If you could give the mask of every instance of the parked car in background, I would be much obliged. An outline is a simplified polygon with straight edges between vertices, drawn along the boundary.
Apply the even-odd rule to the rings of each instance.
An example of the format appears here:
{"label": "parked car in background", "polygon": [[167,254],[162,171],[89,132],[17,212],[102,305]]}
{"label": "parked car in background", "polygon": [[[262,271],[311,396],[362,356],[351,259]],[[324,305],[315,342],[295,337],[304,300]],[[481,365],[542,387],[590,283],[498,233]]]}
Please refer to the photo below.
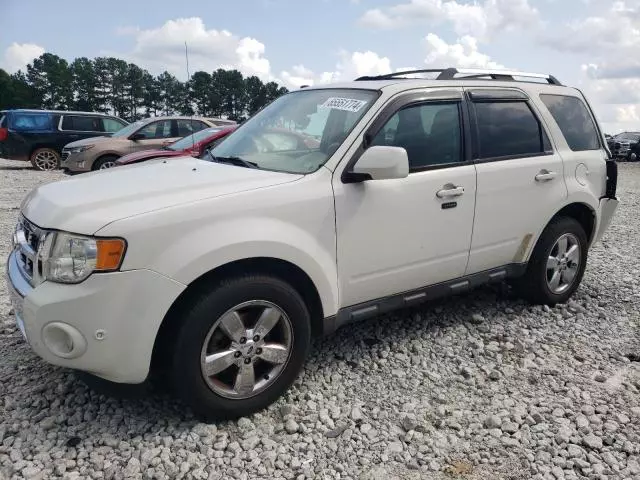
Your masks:
{"label": "parked car in background", "polygon": [[145,150],[157,149],[170,144],[181,138],[204,129],[216,126],[214,120],[200,117],[174,116],[165,116],[163,117],[151,117],[137,121],[108,137],[93,137],[67,144],[63,149],[61,166],[66,172],[77,173],[113,167],[117,159],[128,154]]}
{"label": "parked car in background", "polygon": [[638,144],[640,141],[640,132],[623,132],[614,136],[607,140],[609,148],[614,158],[633,161],[637,160],[638,150]]}
{"label": "parked car in background", "polygon": [[145,150],[125,155],[116,160],[114,166],[119,166],[131,164],[159,158],[164,158],[184,156],[188,155],[194,157],[198,157],[204,154],[206,149],[216,145],[237,128],[237,124],[228,126],[223,126],[207,128],[186,136],[180,139],[175,142],[160,149]]}
{"label": "parked car in background", "polygon": [[74,141],[114,133],[127,126],[128,122],[113,116],[101,113],[46,110],[17,109],[0,111],[0,157],[15,160],[30,161],[37,170],[52,170],[59,167],[63,148],[66,144]]}

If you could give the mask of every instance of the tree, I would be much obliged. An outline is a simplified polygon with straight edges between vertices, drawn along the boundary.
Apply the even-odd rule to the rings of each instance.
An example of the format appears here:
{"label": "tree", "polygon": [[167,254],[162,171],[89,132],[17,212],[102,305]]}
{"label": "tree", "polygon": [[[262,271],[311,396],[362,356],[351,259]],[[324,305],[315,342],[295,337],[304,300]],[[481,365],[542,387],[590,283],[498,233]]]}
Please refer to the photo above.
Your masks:
{"label": "tree", "polygon": [[74,108],[83,111],[96,111],[99,107],[97,92],[97,84],[98,78],[95,71],[93,62],[85,57],[75,59],[71,64],[70,68],[73,80],[74,102]]}
{"label": "tree", "polygon": [[187,82],[181,82],[174,76],[166,71],[155,77],[135,64],[114,57],[98,57],[92,60],[85,57],[77,58],[70,64],[64,59],[50,53],[45,53],[27,66],[26,74],[22,72],[11,75],[0,69],[0,108],[26,108],[71,109],[111,113],[122,118],[133,121],[145,115],[171,115],[175,114],[226,117],[236,120],[242,120],[254,114],[271,101],[288,91],[274,82],[263,83],[256,75],[245,78],[239,70],[218,69],[211,73],[197,70]]}
{"label": "tree", "polygon": [[212,114],[213,109],[210,103],[209,93],[212,87],[212,76],[208,73],[203,71],[199,71],[194,73],[188,83],[188,87],[191,98],[196,108],[197,113],[202,116],[206,116]]}
{"label": "tree", "polygon": [[248,116],[252,116],[263,107],[267,104],[267,89],[261,80],[255,76],[250,76],[245,79],[245,90],[247,99],[246,112]]}
{"label": "tree", "polygon": [[42,107],[52,109],[66,109],[73,106],[74,101],[73,94],[73,81],[71,71],[67,61],[51,53],[44,53],[31,64],[27,66],[27,78],[29,83],[36,91],[42,99]]}

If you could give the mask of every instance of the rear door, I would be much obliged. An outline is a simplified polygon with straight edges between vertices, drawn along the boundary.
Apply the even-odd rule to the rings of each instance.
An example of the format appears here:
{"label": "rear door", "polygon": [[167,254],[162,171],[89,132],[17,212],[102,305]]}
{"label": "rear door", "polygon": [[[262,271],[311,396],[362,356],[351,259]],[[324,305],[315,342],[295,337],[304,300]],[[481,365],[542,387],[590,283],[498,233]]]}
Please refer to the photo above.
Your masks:
{"label": "rear door", "polygon": [[536,106],[525,93],[518,89],[484,88],[465,88],[471,112],[474,158],[477,171],[477,193],[474,226],[467,275],[503,266],[525,262],[540,230],[558,210],[567,197],[567,188],[564,178],[564,168],[562,158],[552,146],[544,123]]}
{"label": "rear door", "polygon": [[61,116],[58,124],[58,128],[60,132],[60,140],[61,148],[67,144],[77,140],[99,136],[104,134],[101,118],[97,116],[73,114],[65,114]]}
{"label": "rear door", "polygon": [[587,190],[590,198],[599,198],[604,195],[606,187],[606,161],[608,157],[601,137],[597,130],[595,120],[590,113],[578,91],[567,90],[561,95],[554,93],[540,93],[540,100],[547,109],[552,118],[548,121],[556,139],[556,145],[563,158],[569,192],[576,192]]}

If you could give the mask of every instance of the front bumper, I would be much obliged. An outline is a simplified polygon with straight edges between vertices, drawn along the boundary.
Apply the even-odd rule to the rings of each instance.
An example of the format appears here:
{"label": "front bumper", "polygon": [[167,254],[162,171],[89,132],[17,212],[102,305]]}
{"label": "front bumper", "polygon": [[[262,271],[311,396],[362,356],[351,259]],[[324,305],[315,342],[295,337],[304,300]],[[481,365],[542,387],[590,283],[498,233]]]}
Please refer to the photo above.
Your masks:
{"label": "front bumper", "polygon": [[[121,383],[140,383],[145,380],[149,372],[154,342],[161,323],[166,313],[185,286],[157,273],[147,270],[136,270],[92,275],[82,283],[74,285],[64,285],[46,281],[34,288],[21,276],[14,252],[8,258],[7,269],[8,285],[17,323],[27,341],[35,353],[49,363],[63,367],[85,371],[110,381]],[[73,344],[73,355],[62,355],[55,347],[60,344],[60,332],[68,332]]]}
{"label": "front bumper", "polygon": [[86,172],[91,171],[92,162],[82,153],[71,153],[63,148],[62,158],[60,166],[63,170],[70,172]]}

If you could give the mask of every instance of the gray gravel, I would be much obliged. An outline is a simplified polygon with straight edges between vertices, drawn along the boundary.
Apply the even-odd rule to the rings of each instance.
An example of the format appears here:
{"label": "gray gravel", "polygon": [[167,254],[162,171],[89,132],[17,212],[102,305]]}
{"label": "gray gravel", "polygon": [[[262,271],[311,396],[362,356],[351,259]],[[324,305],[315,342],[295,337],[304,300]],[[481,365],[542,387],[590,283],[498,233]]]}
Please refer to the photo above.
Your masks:
{"label": "gray gravel", "polygon": [[[583,285],[571,303],[553,309],[527,305],[511,297],[505,288],[488,288],[454,299],[369,321],[317,342],[303,374],[290,391],[267,411],[235,422],[207,425],[196,422],[180,405],[163,395],[125,399],[104,396],[86,388],[71,372],[46,365],[29,351],[14,324],[3,280],[0,284],[0,478],[139,479],[305,478],[378,479],[458,478],[475,479],[640,479],[640,259],[636,251],[640,242],[640,164],[620,165],[621,208],[602,243],[593,248]],[[0,161],[0,254],[2,269],[10,247],[9,240],[22,198],[33,186],[62,177],[61,173],[38,173],[15,162]]]}

